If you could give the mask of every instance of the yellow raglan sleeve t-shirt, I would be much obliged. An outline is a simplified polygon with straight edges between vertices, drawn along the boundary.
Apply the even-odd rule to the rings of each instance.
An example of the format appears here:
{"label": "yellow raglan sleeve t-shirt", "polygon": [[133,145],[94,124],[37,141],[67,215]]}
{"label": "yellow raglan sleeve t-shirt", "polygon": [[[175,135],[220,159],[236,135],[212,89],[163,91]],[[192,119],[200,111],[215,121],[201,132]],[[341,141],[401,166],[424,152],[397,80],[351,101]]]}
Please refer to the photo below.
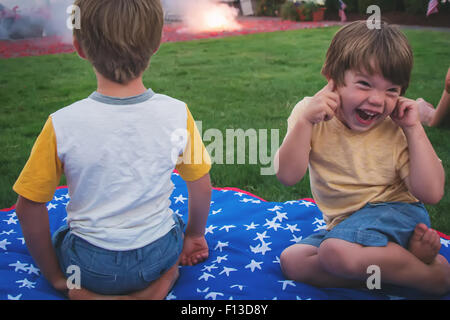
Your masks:
{"label": "yellow raglan sleeve t-shirt", "polygon": [[[330,229],[354,212],[360,209],[368,203],[389,202],[396,201],[410,203],[419,201],[408,191],[404,180],[409,174],[409,161],[407,140],[401,129],[390,118],[386,118],[384,122],[367,132],[357,133],[347,128],[341,121],[335,117],[328,121],[324,121],[314,125],[312,135],[309,168],[311,191],[318,206],[323,213],[328,229]],[[294,108],[288,120],[288,133],[291,131],[297,121],[300,108],[303,103],[307,103],[309,98],[305,98]]]}

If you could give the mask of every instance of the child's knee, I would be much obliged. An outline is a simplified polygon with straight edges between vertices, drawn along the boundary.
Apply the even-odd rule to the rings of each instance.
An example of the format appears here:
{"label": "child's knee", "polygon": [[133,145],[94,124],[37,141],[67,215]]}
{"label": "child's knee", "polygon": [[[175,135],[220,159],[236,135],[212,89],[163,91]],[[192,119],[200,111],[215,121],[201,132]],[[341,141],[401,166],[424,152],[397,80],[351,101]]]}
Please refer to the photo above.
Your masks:
{"label": "child's knee", "polygon": [[347,246],[343,245],[343,240],[337,239],[330,239],[323,241],[318,251],[319,260],[324,269],[330,273],[342,276],[346,276],[350,277],[356,274],[360,271],[359,269],[357,256],[350,251]]}
{"label": "child's knee", "polygon": [[293,280],[299,281],[303,281],[307,279],[309,273],[308,262],[307,258],[317,253],[311,252],[310,248],[305,248],[301,245],[294,245],[287,248],[281,253],[280,258],[280,263],[281,269],[286,278]]}
{"label": "child's knee", "polygon": [[285,276],[289,278],[289,276],[292,266],[292,258],[290,252],[290,247],[289,247],[284,250],[283,251],[280,256],[280,266],[282,271]]}

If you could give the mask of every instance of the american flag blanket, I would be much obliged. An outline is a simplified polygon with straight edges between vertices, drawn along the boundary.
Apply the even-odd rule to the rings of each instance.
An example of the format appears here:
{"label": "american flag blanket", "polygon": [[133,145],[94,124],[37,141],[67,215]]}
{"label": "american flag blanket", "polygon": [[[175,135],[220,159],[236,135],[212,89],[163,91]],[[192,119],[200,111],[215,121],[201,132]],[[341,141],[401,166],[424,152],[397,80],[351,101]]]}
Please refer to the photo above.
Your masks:
{"label": "american flag blanket", "polygon": [[[381,289],[368,289],[319,288],[286,279],[280,270],[280,254],[287,247],[325,227],[321,212],[311,199],[295,200],[279,203],[266,201],[245,191],[233,188],[215,188],[212,195],[211,208],[206,230],[206,237],[210,250],[210,255],[207,261],[195,266],[180,268],[180,277],[166,299],[173,300],[273,300],[370,299],[450,299],[450,294],[440,297],[430,296],[408,289],[381,284]],[[56,299],[65,299],[45,279],[28,252],[14,208],[0,210],[0,299],[23,300],[35,299],[39,300]],[[66,216],[65,208],[69,199],[66,187],[59,187],[53,199],[48,205],[51,232],[55,232],[65,222]],[[187,190],[185,183],[175,172],[172,177],[175,187],[171,199],[173,211],[186,222],[188,217]],[[441,234],[441,254],[450,260],[450,238]]]}

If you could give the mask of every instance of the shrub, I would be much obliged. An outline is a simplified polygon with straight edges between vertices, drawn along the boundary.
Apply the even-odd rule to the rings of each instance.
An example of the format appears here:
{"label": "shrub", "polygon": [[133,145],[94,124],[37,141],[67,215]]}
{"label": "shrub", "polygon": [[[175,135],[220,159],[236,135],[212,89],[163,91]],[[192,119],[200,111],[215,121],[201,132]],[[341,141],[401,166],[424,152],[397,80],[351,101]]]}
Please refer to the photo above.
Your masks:
{"label": "shrub", "polygon": [[427,11],[428,4],[429,0],[404,0],[404,4],[405,10],[407,13],[416,14],[425,14]]}
{"label": "shrub", "polygon": [[344,0],[344,1],[347,7],[346,10],[346,12],[352,13],[350,12],[357,12],[358,10],[358,0]]}
{"label": "shrub", "polygon": [[290,1],[286,1],[285,3],[281,5],[280,10],[280,14],[281,18],[285,20],[289,20],[298,21],[299,19],[299,15],[297,11],[297,7],[294,3]]}
{"label": "shrub", "polygon": [[278,16],[279,14],[281,5],[287,1],[285,0],[259,0],[257,7],[256,12],[258,16]]}

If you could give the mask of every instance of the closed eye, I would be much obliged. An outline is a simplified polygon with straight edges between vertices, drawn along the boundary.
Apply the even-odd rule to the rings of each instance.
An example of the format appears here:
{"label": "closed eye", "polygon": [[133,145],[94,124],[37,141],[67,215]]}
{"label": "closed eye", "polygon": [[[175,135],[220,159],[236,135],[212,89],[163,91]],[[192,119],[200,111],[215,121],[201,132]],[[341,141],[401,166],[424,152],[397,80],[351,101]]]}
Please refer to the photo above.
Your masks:
{"label": "closed eye", "polygon": [[364,81],[361,80],[361,81],[356,82],[361,85],[366,87],[370,87],[370,84],[368,82]]}
{"label": "closed eye", "polygon": [[388,88],[388,92],[390,93],[390,95],[396,96],[400,94],[400,89],[398,88],[391,88],[389,90]]}

